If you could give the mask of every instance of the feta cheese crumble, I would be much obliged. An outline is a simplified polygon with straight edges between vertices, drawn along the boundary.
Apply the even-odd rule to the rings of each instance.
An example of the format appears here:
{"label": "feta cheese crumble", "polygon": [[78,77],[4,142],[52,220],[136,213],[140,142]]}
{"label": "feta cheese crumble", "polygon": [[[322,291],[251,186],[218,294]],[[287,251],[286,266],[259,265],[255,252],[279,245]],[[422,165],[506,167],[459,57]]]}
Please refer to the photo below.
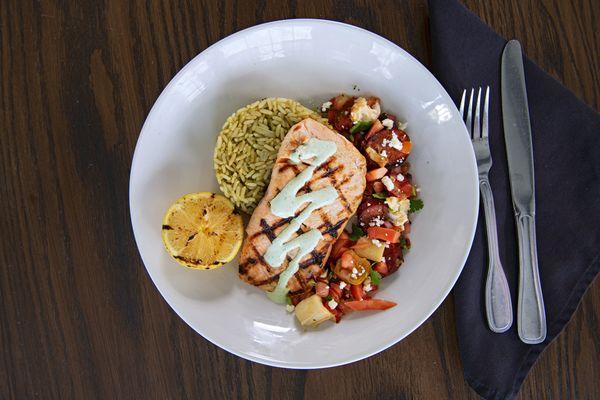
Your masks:
{"label": "feta cheese crumble", "polygon": [[369,226],[371,227],[375,226],[379,227],[383,225],[384,224],[384,220],[379,216],[376,216],[374,219],[369,222]]}
{"label": "feta cheese crumble", "polygon": [[405,177],[400,173],[396,176],[396,179],[400,182],[404,181]]}
{"label": "feta cheese crumble", "polygon": [[373,239],[371,240],[374,245],[379,248],[380,246],[381,248],[382,244],[378,239]]}
{"label": "feta cheese crumble", "polygon": [[342,290],[348,285],[343,281],[341,281],[339,285],[340,289]]}
{"label": "feta cheese crumble", "polygon": [[373,107],[368,107],[367,100],[363,97],[358,97],[355,101],[352,107],[350,112],[351,120],[355,123],[362,121],[366,121],[368,122],[378,118],[381,111],[380,107],[379,102],[375,103]]}
{"label": "feta cheese crumble", "polygon": [[395,187],[393,182],[389,176],[384,176],[381,180],[381,181],[388,191],[392,191],[394,188]]}
{"label": "feta cheese crumble", "polygon": [[395,134],[397,133],[392,133],[392,138],[389,142],[389,146],[395,149],[400,150],[401,150],[403,146],[401,141],[399,140],[397,135]]}
{"label": "feta cheese crumble", "polygon": [[368,292],[372,290],[373,289],[371,284],[372,282],[370,277],[368,277],[363,283],[363,290],[366,292]]}
{"label": "feta cheese crumble", "polygon": [[388,129],[392,129],[394,124],[393,120],[387,118],[382,121],[382,125]]}
{"label": "feta cheese crumble", "polygon": [[332,105],[332,103],[331,101],[327,101],[322,104],[321,110],[322,112],[326,112]]}
{"label": "feta cheese crumble", "polygon": [[286,306],[286,311],[291,313],[292,312],[294,311],[295,307],[294,305],[288,304]]}
{"label": "feta cheese crumble", "polygon": [[328,303],[329,308],[333,309],[337,308],[338,304],[334,299],[331,299]]}

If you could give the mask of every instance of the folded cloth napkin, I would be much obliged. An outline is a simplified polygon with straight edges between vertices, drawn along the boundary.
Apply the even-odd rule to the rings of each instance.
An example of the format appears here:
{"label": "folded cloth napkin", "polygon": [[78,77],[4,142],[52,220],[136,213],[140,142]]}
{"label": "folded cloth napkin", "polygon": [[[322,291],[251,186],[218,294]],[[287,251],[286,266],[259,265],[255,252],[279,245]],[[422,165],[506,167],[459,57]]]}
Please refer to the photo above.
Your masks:
{"label": "folded cloth napkin", "polygon": [[542,351],[561,331],[571,317],[584,293],[600,270],[600,115],[577,99],[574,95],[525,57],[525,73],[533,138],[536,196],[536,211],[538,258],[546,310],[548,332],[546,341],[538,345],[526,345],[519,340],[516,323],[518,276],[518,253],[502,124],[500,82],[500,63],[502,51],[506,42],[456,0],[429,0],[433,64],[433,72],[454,99],[459,102],[463,89],[487,85],[491,86],[490,125],[489,139],[493,162],[490,178],[495,200],[501,259],[510,285],[515,323],[505,334],[495,334],[488,329],[485,315],[484,290],[488,259],[482,206],[471,252],[454,290],[457,331],[465,379],[485,399],[510,399],[515,397],[526,375]]}

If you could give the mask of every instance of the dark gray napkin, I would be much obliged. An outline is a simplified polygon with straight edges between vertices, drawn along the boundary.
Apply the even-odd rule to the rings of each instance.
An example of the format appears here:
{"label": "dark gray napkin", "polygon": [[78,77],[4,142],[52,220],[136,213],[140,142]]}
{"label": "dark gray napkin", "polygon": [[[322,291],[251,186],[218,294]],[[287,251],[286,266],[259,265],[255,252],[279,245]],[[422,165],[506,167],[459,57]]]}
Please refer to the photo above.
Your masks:
{"label": "dark gray napkin", "polygon": [[500,60],[505,41],[456,0],[429,0],[433,63],[433,72],[454,99],[459,102],[463,88],[490,84],[491,90],[490,141],[493,163],[490,178],[495,200],[501,257],[511,290],[515,322],[510,330],[503,334],[494,334],[488,329],[485,316],[484,291],[487,262],[487,250],[482,207],[472,250],[454,291],[457,328],[461,356],[466,380],[483,397],[489,399],[510,399],[515,397],[526,375],[544,348],[560,333],[571,317],[584,293],[600,270],[600,116],[528,59],[524,60],[533,139],[536,188],[538,258],[547,317],[548,333],[546,341],[538,345],[526,345],[519,340],[516,327],[516,314],[518,275],[518,252],[508,176],[501,112],[500,81]]}

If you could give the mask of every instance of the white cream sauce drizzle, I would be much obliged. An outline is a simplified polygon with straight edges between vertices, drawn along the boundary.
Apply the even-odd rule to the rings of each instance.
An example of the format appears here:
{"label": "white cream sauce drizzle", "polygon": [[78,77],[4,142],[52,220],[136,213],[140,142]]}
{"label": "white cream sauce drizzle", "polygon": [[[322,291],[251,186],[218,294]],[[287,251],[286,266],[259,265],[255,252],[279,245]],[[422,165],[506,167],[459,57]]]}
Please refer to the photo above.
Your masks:
{"label": "white cream sauce drizzle", "polygon": [[332,203],[338,196],[337,190],[330,186],[317,191],[307,193],[301,196],[297,196],[298,191],[311,179],[316,169],[335,153],[337,148],[334,142],[311,138],[307,143],[299,146],[289,157],[289,161],[295,165],[303,162],[310,165],[286,184],[281,191],[270,203],[272,213],[282,218],[293,217],[297,209],[305,203],[310,203],[273,241],[267,250],[264,257],[268,264],[275,268],[280,267],[285,260],[287,253],[298,248],[297,253],[289,263],[285,271],[280,274],[278,283],[273,292],[268,292],[267,296],[276,303],[285,304],[288,291],[287,284],[290,278],[298,271],[300,260],[312,251],[323,237],[319,230],[313,228],[291,240],[292,236],[310,216],[313,211]]}

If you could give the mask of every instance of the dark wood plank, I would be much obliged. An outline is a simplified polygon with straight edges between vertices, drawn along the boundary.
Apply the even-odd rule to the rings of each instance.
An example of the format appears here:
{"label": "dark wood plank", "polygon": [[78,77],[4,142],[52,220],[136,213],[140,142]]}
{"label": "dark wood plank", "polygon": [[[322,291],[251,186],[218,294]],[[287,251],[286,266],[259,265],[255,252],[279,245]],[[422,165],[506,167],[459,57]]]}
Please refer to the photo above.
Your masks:
{"label": "dark wood plank", "polygon": [[[379,355],[348,366],[318,371],[294,371],[270,368],[239,359],[214,346],[196,334],[171,311],[153,286],[138,256],[130,227],[127,200],[129,167],[138,132],[153,102],[174,74],[194,56],[224,36],[258,23],[289,17],[327,18],[356,24],[393,40],[428,65],[430,58],[426,1],[421,0],[380,2],[320,0],[282,2],[271,0],[241,1],[74,1],[68,2],[7,0],[0,2],[0,205],[0,363],[0,398],[232,398],[249,399],[374,398],[383,399],[438,398],[478,398],[463,381],[454,326],[454,309],[449,300],[420,328],[400,344]],[[465,4],[503,35],[521,39],[527,54],[594,108],[600,109],[600,37],[596,27],[600,9],[594,0],[526,2],[515,0],[482,2],[467,0]],[[600,395],[599,348],[600,284],[595,282],[565,332],[546,351],[524,384],[521,398],[592,398]]]}

